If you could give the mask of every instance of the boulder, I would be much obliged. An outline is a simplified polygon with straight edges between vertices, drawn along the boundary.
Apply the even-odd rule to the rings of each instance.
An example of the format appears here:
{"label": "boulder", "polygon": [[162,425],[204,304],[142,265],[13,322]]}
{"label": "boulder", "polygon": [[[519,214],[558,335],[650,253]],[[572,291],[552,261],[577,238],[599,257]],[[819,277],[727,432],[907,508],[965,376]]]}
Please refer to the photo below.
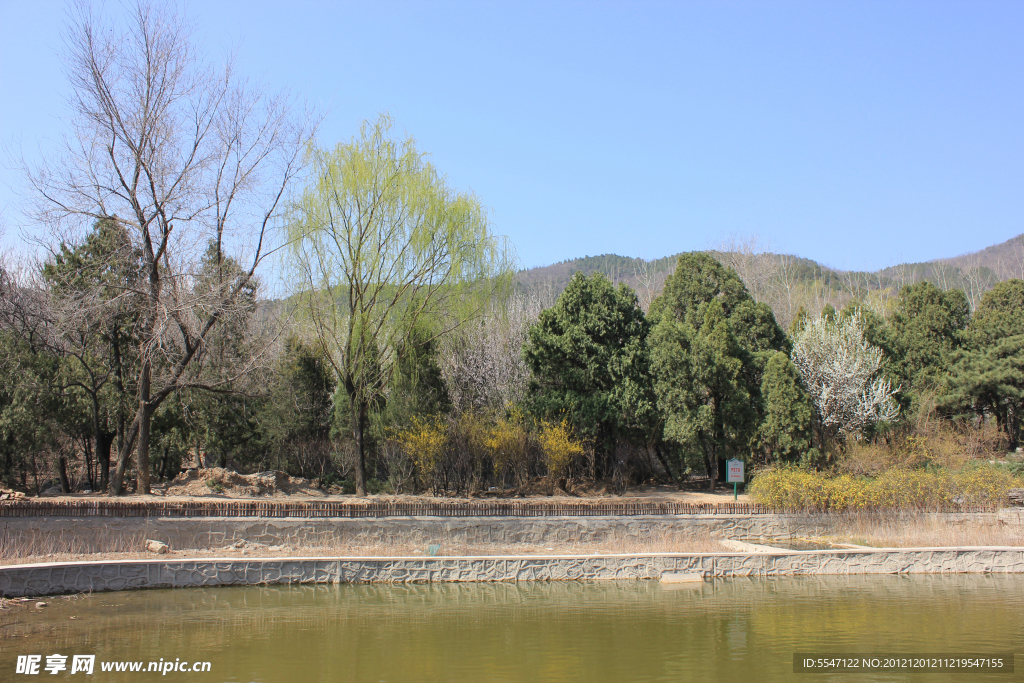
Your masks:
{"label": "boulder", "polygon": [[166,554],[169,550],[169,546],[165,543],[156,540],[148,539],[145,543],[145,550],[158,554]]}

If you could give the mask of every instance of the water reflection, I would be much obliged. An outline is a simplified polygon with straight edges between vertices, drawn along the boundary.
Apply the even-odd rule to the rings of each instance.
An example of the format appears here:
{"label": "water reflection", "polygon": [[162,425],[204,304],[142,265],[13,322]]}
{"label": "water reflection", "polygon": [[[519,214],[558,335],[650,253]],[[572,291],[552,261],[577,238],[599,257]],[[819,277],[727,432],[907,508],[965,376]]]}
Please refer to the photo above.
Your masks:
{"label": "water reflection", "polygon": [[[730,579],[671,589],[652,581],[584,583],[534,583],[264,587],[139,591],[50,600],[52,606],[39,613],[26,609],[0,612],[0,679],[7,680],[17,654],[96,654],[98,660],[149,660],[183,658],[212,661],[214,671],[201,680],[248,681],[714,681],[791,680],[793,652],[1006,652],[1023,650],[1024,577],[984,575],[938,576],[812,577],[774,580]],[[843,676],[829,680],[912,680],[897,674]],[[971,680],[1008,680],[1007,675],[975,675]],[[162,680],[196,680],[196,675],[171,674]],[[957,680],[944,674],[928,674],[927,681]],[[124,673],[107,680],[139,680]]]}

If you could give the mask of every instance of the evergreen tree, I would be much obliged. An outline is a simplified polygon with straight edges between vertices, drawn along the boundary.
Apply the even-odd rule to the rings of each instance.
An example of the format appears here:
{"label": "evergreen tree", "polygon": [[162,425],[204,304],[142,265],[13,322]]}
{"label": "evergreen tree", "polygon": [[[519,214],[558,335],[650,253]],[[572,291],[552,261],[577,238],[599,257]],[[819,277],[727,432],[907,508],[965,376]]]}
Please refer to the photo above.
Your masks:
{"label": "evergreen tree", "polygon": [[893,373],[905,393],[915,394],[937,384],[945,374],[950,354],[959,347],[963,333],[970,319],[970,310],[966,295],[960,290],[942,291],[927,281],[902,287],[894,312],[890,317],[891,339],[878,345],[865,331],[866,338],[886,350]]}
{"label": "evergreen tree", "polygon": [[756,398],[743,374],[745,362],[750,363],[750,356],[744,352],[733,336],[721,302],[713,298],[707,306],[701,306],[705,316],[698,327],[693,326],[692,314],[684,323],[666,315],[650,333],[651,368],[658,405],[665,418],[664,432],[666,437],[686,448],[697,450],[703,459],[713,491],[718,475],[718,460],[730,457],[745,457],[757,423]]}
{"label": "evergreen tree", "polygon": [[53,391],[75,394],[88,405],[88,428],[94,438],[94,450],[100,470],[97,488],[102,491],[107,490],[110,473],[110,453],[116,437],[118,448],[124,443],[125,417],[134,398],[129,378],[135,374],[134,364],[136,339],[134,331],[138,310],[138,285],[141,275],[141,254],[132,245],[128,232],[115,217],[96,221],[92,229],[79,244],[61,243],[59,250],[42,266],[42,279],[49,291],[49,316],[55,341],[61,357],[61,372]]}
{"label": "evergreen tree", "polygon": [[799,372],[786,353],[776,351],[767,363],[761,385],[761,394],[764,404],[764,420],[757,431],[757,445],[769,460],[796,460],[811,449],[812,422],[814,414],[813,404],[801,384]]}
{"label": "evergreen tree", "polygon": [[552,307],[542,312],[537,322],[530,329],[524,356],[532,374],[530,408],[533,413],[547,419],[568,418],[578,434],[594,439],[598,453],[598,477],[610,474],[610,457],[617,441],[624,436],[630,425],[630,414],[642,409],[643,393],[648,383],[645,371],[647,324],[635,293],[625,285],[615,288],[607,278],[597,272],[589,278],[577,273]]}
{"label": "evergreen tree", "polygon": [[756,444],[755,439],[765,415],[761,389],[765,367],[776,352],[789,352],[789,341],[768,307],[753,301],[737,274],[705,253],[681,254],[675,273],[667,279],[662,295],[651,304],[651,318],[654,325],[649,342],[654,394],[664,421],[665,436],[702,460],[713,488],[719,473],[719,460],[728,457],[748,458]]}
{"label": "evergreen tree", "polygon": [[1021,438],[1021,423],[1024,416],[1024,280],[1008,280],[997,285],[984,295],[964,336],[964,344],[961,350],[951,355],[951,369],[944,386],[944,392],[939,402],[939,407],[954,415],[970,413],[983,419],[990,416],[1007,435],[1011,448],[1016,448]]}

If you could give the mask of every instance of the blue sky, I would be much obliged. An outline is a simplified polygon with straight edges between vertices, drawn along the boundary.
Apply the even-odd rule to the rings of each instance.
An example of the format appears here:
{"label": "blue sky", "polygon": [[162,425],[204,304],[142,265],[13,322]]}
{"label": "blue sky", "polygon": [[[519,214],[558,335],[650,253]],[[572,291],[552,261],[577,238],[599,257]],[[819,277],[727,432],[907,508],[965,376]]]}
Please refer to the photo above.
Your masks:
{"label": "blue sky", "polygon": [[[320,140],[330,145],[355,135],[360,121],[387,110],[457,188],[474,190],[489,209],[495,230],[510,237],[525,267],[607,252],[649,258],[706,247],[730,234],[757,235],[775,248],[846,269],[867,269],[970,252],[1024,232],[1024,4],[1019,2],[618,2],[281,2],[212,0],[187,6],[198,26],[197,38],[208,57],[219,59],[234,48],[240,71],[276,89],[286,87],[327,112]],[[65,130],[67,88],[58,55],[66,6],[61,2],[0,0],[0,140],[32,157]],[[5,164],[0,171],[0,215],[10,249],[23,226],[14,192],[20,177]],[[122,5],[107,1],[107,12],[116,13]]]}

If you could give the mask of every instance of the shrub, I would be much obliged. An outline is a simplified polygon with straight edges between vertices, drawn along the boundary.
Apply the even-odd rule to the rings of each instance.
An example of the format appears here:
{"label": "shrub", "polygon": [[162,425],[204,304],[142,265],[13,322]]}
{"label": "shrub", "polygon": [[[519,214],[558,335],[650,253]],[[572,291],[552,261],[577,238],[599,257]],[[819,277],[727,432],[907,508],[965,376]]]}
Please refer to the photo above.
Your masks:
{"label": "shrub", "polygon": [[756,502],[781,510],[833,511],[904,510],[934,510],[963,505],[979,505],[994,506],[1003,504],[1010,488],[1021,487],[1024,483],[1005,467],[974,466],[954,470],[938,467],[912,469],[892,468],[870,478],[848,474],[833,475],[794,468],[778,468],[759,472],[750,487],[750,493]]}
{"label": "shrub", "polygon": [[526,428],[522,411],[514,408],[507,417],[500,417],[487,429],[483,439],[483,444],[491,458],[495,479],[499,482],[504,482],[510,475],[517,486],[523,486],[528,479],[531,441],[529,432]]}
{"label": "shrub", "polygon": [[582,443],[574,437],[573,432],[568,420],[564,419],[560,422],[556,423],[545,421],[540,422],[540,433],[538,438],[544,457],[550,479],[553,482],[563,478],[573,459],[582,455],[584,451]]}
{"label": "shrub", "polygon": [[397,440],[405,451],[411,458],[422,483],[432,488],[435,484],[435,478],[439,471],[447,441],[447,433],[446,424],[439,419],[424,419],[414,416],[411,420],[411,425],[397,433]]}

